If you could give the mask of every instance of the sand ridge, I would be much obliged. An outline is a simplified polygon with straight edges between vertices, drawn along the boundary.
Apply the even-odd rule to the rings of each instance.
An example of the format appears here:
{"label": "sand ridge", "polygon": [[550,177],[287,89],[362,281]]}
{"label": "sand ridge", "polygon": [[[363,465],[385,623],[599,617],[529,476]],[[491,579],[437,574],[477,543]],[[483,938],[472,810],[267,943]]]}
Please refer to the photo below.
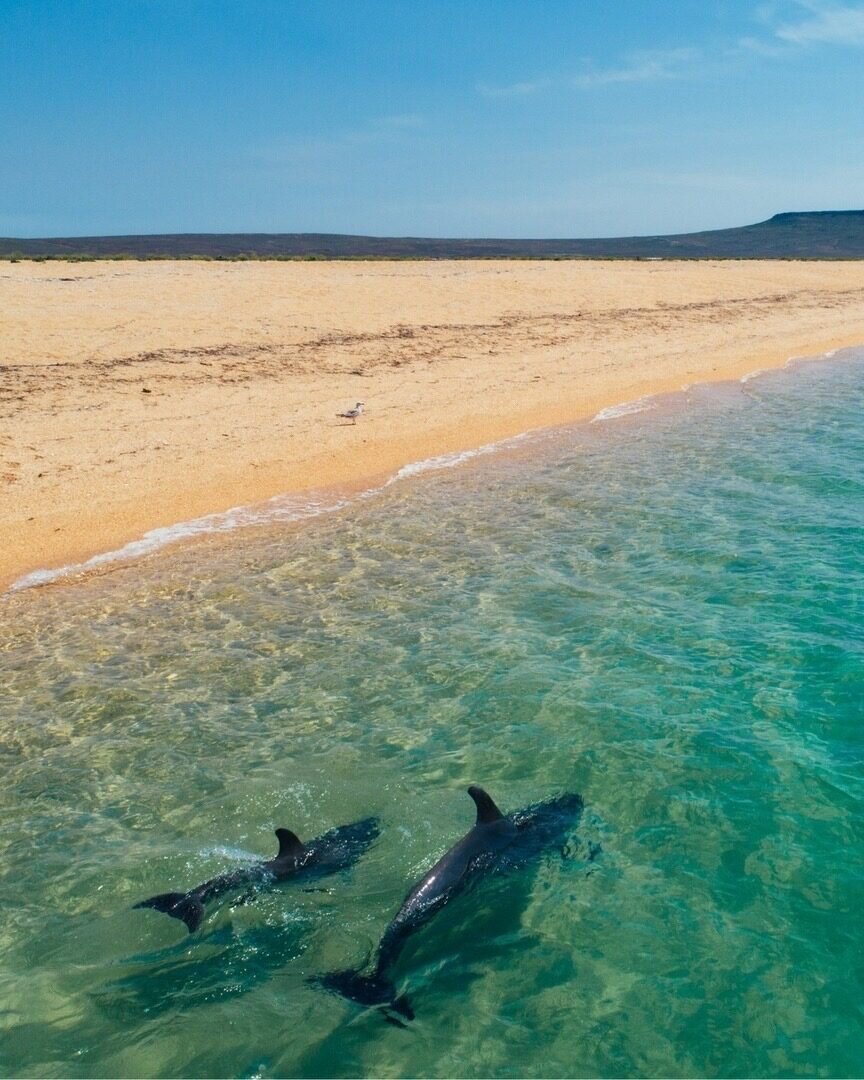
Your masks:
{"label": "sand ridge", "polygon": [[[37,568],[63,565],[120,546],[151,529],[276,495],[341,484],[358,485],[418,459],[473,447],[535,428],[584,418],[617,402],[782,364],[790,357],[864,342],[864,262],[440,262],[125,262],[0,264],[0,587]],[[367,413],[355,427],[334,415],[358,400],[365,400]]]}

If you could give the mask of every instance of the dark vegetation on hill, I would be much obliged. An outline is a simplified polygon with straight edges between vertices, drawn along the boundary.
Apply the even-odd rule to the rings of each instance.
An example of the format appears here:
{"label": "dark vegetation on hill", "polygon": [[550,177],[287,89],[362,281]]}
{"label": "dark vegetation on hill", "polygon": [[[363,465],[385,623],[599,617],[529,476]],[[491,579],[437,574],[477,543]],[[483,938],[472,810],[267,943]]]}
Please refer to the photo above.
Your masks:
{"label": "dark vegetation on hill", "polygon": [[771,259],[864,259],[864,210],[781,213],[764,222],[736,228],[675,235],[624,238],[540,240],[395,238],[312,233],[258,234],[180,234],[30,239],[0,239],[0,258],[49,258],[72,259],[116,258],[281,259],[398,259],[487,258],[547,259],[564,258]]}

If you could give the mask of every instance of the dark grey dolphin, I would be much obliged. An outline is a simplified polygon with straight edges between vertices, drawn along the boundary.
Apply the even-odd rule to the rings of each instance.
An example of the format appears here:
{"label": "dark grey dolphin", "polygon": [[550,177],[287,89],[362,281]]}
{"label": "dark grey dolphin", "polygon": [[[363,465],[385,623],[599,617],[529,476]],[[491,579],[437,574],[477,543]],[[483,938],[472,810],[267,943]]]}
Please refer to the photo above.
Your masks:
{"label": "dark grey dolphin", "polygon": [[471,883],[482,875],[525,866],[553,845],[562,844],[584,805],[579,794],[569,794],[504,815],[485,790],[475,785],[467,790],[477,807],[476,823],[412,888],[384,933],[378,946],[374,969],[369,974],[356,969],[331,973],[315,980],[327,988],[363,1005],[386,1005],[408,1019],[413,1018],[413,1012],[405,996],[398,996],[390,974],[407,939]]}
{"label": "dark grey dolphin", "polygon": [[306,878],[334,873],[350,867],[379,835],[378,819],[372,817],[334,828],[305,844],[290,830],[281,828],[275,830],[279,843],[279,853],[272,859],[223,873],[186,892],[167,892],[137,903],[134,908],[152,908],[183,921],[191,933],[201,925],[207,903],[229,892],[248,886],[259,887],[299,876]]}

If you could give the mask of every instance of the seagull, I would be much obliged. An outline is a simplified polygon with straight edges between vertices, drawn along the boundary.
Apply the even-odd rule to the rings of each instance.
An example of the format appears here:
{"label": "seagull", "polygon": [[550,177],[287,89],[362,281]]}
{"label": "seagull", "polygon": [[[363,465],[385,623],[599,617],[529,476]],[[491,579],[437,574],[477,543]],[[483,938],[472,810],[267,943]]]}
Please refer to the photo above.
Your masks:
{"label": "seagull", "polygon": [[350,419],[352,420],[352,424],[356,424],[356,420],[364,412],[364,402],[358,401],[354,407],[343,412],[335,414],[339,417]]}

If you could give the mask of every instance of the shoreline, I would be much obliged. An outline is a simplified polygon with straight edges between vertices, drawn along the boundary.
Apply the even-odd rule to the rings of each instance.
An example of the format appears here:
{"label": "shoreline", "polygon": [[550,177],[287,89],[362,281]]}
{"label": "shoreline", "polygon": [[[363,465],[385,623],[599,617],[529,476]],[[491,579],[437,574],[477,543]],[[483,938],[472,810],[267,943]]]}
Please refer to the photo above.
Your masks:
{"label": "shoreline", "polygon": [[[719,268],[640,264],[519,267],[452,270],[456,284],[441,281],[452,267],[379,264],[375,272],[337,267],[343,278],[372,277],[372,293],[387,294],[389,274],[438,288],[427,308],[446,308],[449,323],[427,322],[429,311],[402,311],[390,296],[378,321],[362,312],[359,327],[343,328],[341,338],[324,326],[317,367],[278,373],[242,370],[248,356],[195,341],[203,335],[193,326],[177,355],[169,349],[136,354],[137,341],[110,342],[97,374],[72,356],[71,379],[59,380],[45,407],[15,414],[22,446],[47,450],[55,420],[57,441],[72,444],[52,484],[35,483],[46,476],[33,461],[27,500],[14,509],[7,497],[23,490],[23,474],[7,487],[0,527],[0,590],[6,592],[33,571],[62,569],[62,580],[78,580],[82,562],[110,555],[158,530],[194,536],[202,518],[227,514],[274,520],[267,500],[291,501],[360,491],[390,481],[400,470],[445,455],[466,453],[534,431],[589,420],[606,408],[679,390],[685,385],[739,380],[758,371],[782,368],[792,356],[817,357],[864,343],[864,267],[851,267],[835,288],[801,300],[801,286],[778,297],[776,282],[796,266],[756,267],[764,280],[739,282]],[[512,314],[522,286],[536,294],[538,268],[541,287],[579,284],[584,295],[565,309],[559,296],[539,333],[535,314]],[[609,293],[630,284],[625,300],[659,272],[674,289],[701,292],[700,301],[672,305],[654,290],[653,302],[636,308],[608,305]],[[367,413],[356,426],[337,422],[332,414],[361,397],[367,400]],[[95,299],[111,298],[115,265],[101,266]],[[463,297],[460,290],[491,274],[497,322],[489,318],[489,282]],[[60,360],[47,366],[62,372],[71,327],[58,326]],[[213,357],[222,377],[214,383],[212,369],[190,378],[188,371]],[[328,283],[327,300],[338,306],[345,280]],[[140,557],[165,546],[153,537],[129,557]],[[450,349],[429,355],[444,324]],[[211,279],[197,267],[181,277]],[[265,341],[257,346],[266,361],[273,351]],[[348,360],[334,366],[331,355],[342,351]],[[120,457],[141,458],[131,470]],[[154,276],[150,266],[130,277]],[[335,273],[317,266],[318,279]],[[737,297],[747,286],[753,300]],[[124,423],[122,438],[111,425]],[[283,409],[292,422],[279,424]]]}
{"label": "shoreline", "polygon": [[597,413],[528,429],[492,442],[457,449],[406,463],[389,476],[362,477],[318,491],[300,492],[279,493],[265,500],[212,512],[201,517],[156,527],[114,549],[98,552],[84,559],[51,568],[35,568],[0,589],[0,597],[50,585],[73,584],[117,567],[155,556],[171,548],[235,531],[267,527],[282,523],[299,526],[320,516],[345,509],[360,499],[380,494],[393,484],[416,478],[423,473],[452,468],[480,457],[506,450],[519,443],[564,427],[625,418],[651,409],[652,401],[682,394],[694,386],[743,384],[761,376],[788,369],[793,362],[812,363],[834,359],[839,352],[864,347],[864,341],[830,347],[826,351],[788,356],[783,363],[746,371],[740,376],[726,375],[651,392],[603,407]]}

